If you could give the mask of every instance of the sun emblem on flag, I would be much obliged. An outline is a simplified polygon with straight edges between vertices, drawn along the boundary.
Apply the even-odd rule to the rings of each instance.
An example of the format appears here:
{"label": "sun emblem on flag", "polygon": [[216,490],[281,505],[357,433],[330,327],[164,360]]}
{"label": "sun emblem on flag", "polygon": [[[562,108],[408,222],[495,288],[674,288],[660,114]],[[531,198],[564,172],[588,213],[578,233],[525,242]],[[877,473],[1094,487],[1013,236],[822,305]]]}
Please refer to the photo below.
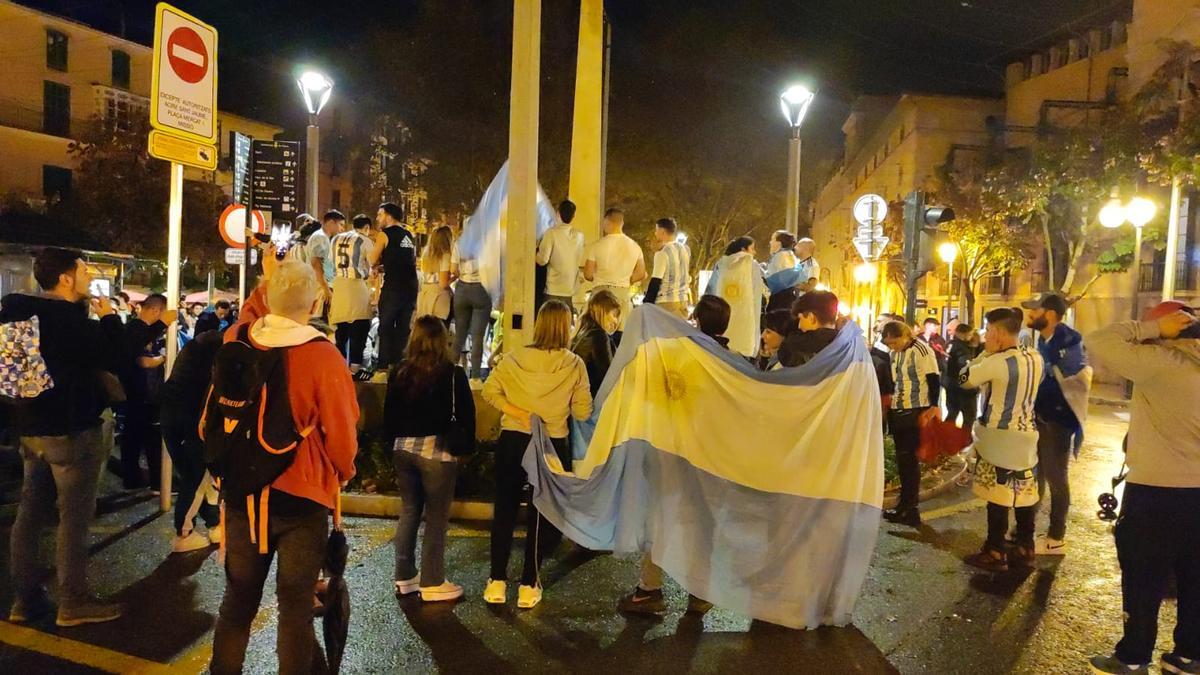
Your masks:
{"label": "sun emblem on flag", "polygon": [[683,374],[676,371],[668,370],[664,372],[665,380],[665,389],[668,398],[672,400],[681,400],[687,395],[687,381]]}
{"label": "sun emblem on flag", "polygon": [[741,294],[741,287],[735,283],[731,283],[729,284],[725,284],[722,288],[722,297],[726,300],[730,302],[734,301],[740,298]]}

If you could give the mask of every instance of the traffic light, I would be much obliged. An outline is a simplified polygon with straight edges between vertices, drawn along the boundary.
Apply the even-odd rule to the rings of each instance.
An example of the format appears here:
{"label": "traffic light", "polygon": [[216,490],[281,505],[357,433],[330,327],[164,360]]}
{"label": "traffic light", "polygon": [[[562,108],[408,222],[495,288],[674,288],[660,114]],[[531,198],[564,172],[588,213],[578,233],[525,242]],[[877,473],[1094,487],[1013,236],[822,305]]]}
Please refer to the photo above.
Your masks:
{"label": "traffic light", "polygon": [[946,233],[939,228],[940,224],[954,220],[955,216],[953,211],[950,207],[926,205],[924,192],[915,191],[906,196],[904,210],[904,252],[910,279],[914,280],[934,269],[938,266],[937,246],[948,239]]}
{"label": "traffic light", "polygon": [[920,278],[936,267],[938,261],[937,248],[940,243],[947,240],[947,234],[939,228],[940,224],[954,220],[955,216],[951,208],[942,206],[928,206],[925,202],[925,194],[920,191],[913,191],[905,199],[903,212],[904,220],[904,239],[903,252],[907,276],[907,288],[906,319],[910,324],[915,320],[915,309],[917,297],[917,283]]}

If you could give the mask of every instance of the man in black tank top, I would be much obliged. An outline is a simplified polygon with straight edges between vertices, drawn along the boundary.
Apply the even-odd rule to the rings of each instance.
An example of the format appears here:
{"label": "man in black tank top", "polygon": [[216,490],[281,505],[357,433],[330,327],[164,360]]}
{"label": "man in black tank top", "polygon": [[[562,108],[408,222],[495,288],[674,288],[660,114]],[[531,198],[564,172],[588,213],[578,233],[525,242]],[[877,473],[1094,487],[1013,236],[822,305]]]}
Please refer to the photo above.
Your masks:
{"label": "man in black tank top", "polygon": [[379,301],[378,354],[377,369],[385,369],[401,360],[410,332],[412,316],[415,310],[418,288],[416,269],[416,244],[413,235],[401,225],[404,215],[400,206],[390,201],[379,206],[377,221],[383,225],[382,236],[378,236],[371,260],[372,267],[383,264],[384,280]]}

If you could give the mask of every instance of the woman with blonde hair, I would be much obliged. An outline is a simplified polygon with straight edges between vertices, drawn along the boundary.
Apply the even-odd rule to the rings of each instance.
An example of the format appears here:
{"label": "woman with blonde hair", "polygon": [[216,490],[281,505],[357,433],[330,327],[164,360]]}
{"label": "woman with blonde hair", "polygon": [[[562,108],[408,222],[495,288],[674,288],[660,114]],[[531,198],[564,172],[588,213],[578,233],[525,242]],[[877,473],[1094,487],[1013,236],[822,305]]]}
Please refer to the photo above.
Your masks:
{"label": "woman with blonde hair", "polygon": [[615,350],[612,336],[620,325],[621,313],[621,304],[615,295],[607,290],[601,290],[592,294],[571,344],[571,350],[583,360],[588,374],[591,396],[595,397],[611,364]]}
{"label": "woman with blonde hair", "polygon": [[[504,604],[507,600],[507,571],[518,507],[527,482],[522,460],[531,439],[531,417],[536,414],[545,425],[559,459],[566,470],[572,470],[572,458],[568,444],[568,417],[586,421],[592,413],[592,400],[585,363],[568,349],[572,317],[570,308],[562,301],[550,300],[543,305],[536,319],[532,344],[507,353],[484,384],[482,395],[487,402],[502,412],[500,437],[496,453],[496,491],[491,536],[491,573],[483,598],[490,604]],[[538,569],[542,556],[558,545],[563,535],[530,506],[524,564],[518,596],[518,608],[532,608],[540,602],[542,595]]]}
{"label": "woman with blonde hair", "polygon": [[437,317],[448,324],[452,305],[452,297],[450,289],[451,271],[451,238],[450,229],[445,226],[438,226],[431,233],[420,260],[420,285],[414,317],[430,315]]}

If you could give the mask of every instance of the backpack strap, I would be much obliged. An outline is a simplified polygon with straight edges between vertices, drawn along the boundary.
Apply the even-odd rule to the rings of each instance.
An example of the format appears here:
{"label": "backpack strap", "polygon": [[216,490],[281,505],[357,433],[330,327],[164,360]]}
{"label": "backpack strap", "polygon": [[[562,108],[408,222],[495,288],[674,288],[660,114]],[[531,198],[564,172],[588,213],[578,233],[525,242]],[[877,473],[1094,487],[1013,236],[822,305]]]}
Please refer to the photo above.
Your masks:
{"label": "backpack strap", "polygon": [[268,552],[269,502],[270,486],[266,486],[258,495],[258,508],[257,519],[255,512],[255,495],[246,495],[246,504],[248,517],[250,541],[257,544],[259,554],[266,555]]}

